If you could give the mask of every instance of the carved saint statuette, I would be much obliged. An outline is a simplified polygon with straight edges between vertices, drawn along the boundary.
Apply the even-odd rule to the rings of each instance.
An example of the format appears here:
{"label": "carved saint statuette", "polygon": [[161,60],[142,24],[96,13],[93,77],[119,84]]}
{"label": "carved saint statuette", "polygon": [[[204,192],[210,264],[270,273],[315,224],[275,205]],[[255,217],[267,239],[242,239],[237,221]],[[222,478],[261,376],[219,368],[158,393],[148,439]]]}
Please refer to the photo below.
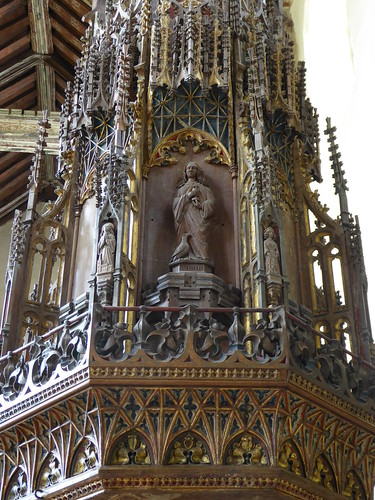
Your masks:
{"label": "carved saint statuette", "polygon": [[276,238],[275,233],[272,227],[267,227],[264,231],[264,254],[266,275],[280,274],[280,256],[278,246],[275,240]]}
{"label": "carved saint statuette", "polygon": [[194,162],[188,162],[185,168],[185,174],[183,183],[179,185],[172,206],[177,237],[177,246],[171,258],[171,263],[182,260],[188,260],[192,262],[200,262],[204,261],[211,262],[209,251],[209,234],[211,222],[215,207],[215,200],[212,192],[201,176],[199,166]]}
{"label": "carved saint statuette", "polygon": [[276,241],[276,236],[273,228],[270,226],[265,228],[264,233],[264,262],[266,279],[267,299],[268,306],[277,306],[280,302],[282,283],[281,279],[280,256],[279,249]]}
{"label": "carved saint statuette", "polygon": [[114,270],[114,258],[116,246],[116,240],[114,232],[114,227],[112,223],[108,222],[103,225],[100,237],[98,248],[98,254],[97,273],[112,273]]}
{"label": "carved saint statuette", "polygon": [[114,263],[116,246],[116,240],[114,226],[111,222],[106,222],[102,227],[101,233],[98,245],[97,276],[97,290],[99,301],[105,305],[109,305],[112,299]]}

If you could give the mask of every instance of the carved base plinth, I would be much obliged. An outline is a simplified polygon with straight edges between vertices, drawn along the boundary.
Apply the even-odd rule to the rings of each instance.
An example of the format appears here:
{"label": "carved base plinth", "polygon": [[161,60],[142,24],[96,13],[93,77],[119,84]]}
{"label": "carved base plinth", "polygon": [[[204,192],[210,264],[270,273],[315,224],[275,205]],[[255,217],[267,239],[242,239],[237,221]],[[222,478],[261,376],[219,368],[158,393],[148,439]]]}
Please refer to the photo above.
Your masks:
{"label": "carved base plinth", "polygon": [[280,275],[268,274],[266,279],[267,307],[274,307],[279,305],[280,303],[282,291],[282,280]]}
{"label": "carved base plinth", "polygon": [[102,305],[109,305],[112,303],[113,289],[113,272],[103,273],[97,274],[97,293],[99,301]]}
{"label": "carved base plinth", "polygon": [[176,273],[185,272],[200,272],[213,273],[214,269],[214,265],[211,261],[204,259],[200,260],[196,259],[192,260],[193,259],[179,259],[171,262],[169,264],[171,271]]}
{"label": "carved base plinth", "polygon": [[[188,304],[193,304],[199,307],[233,307],[239,304],[240,298],[240,291],[232,285],[226,285],[224,281],[214,274],[203,271],[194,272],[194,269],[189,271],[171,272],[159,277],[156,284],[146,290],[143,295],[144,303],[149,306],[171,307],[176,306],[182,306]],[[179,266],[186,266],[182,262]],[[198,266],[198,264],[190,264],[193,266]]]}
{"label": "carved base plinth", "polygon": [[192,500],[222,499],[230,500],[234,498],[238,500],[282,500],[290,497],[304,499],[319,500],[324,499],[335,500],[343,497],[305,479],[277,468],[253,466],[232,467],[230,472],[223,466],[210,467],[200,466],[193,468],[188,466],[158,467],[144,467],[139,466],[108,467],[93,471],[86,480],[68,484],[61,483],[43,492],[45,500],[64,500],[68,498],[79,498],[109,500],[129,500],[127,499],[141,500],[146,498],[154,500],[178,498],[188,498]]}

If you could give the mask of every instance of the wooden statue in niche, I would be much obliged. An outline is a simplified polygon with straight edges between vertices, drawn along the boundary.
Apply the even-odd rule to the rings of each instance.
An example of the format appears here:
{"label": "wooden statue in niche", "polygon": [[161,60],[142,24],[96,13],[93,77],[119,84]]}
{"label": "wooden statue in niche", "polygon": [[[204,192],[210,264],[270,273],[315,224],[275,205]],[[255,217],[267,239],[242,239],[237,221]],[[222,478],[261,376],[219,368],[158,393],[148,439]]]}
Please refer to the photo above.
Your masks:
{"label": "wooden statue in niche", "polygon": [[193,262],[210,261],[209,236],[212,218],[215,208],[215,200],[212,192],[203,178],[196,162],[188,162],[185,168],[184,182],[178,186],[176,195],[173,201],[173,212],[177,237],[177,246],[171,258],[171,263],[183,259],[188,259]]}
{"label": "wooden statue in niche", "polygon": [[232,283],[237,282],[235,256],[237,251],[235,232],[235,212],[233,204],[235,177],[230,169],[230,159],[222,144],[207,133],[190,129],[183,129],[172,134],[159,144],[152,156],[145,185],[144,198],[145,209],[142,224],[143,233],[141,250],[142,268],[142,301],[149,306],[183,306],[187,304],[194,304],[200,307],[231,307],[238,304],[240,298],[239,291]]}
{"label": "wooden statue in niche", "polygon": [[112,223],[109,222],[103,225],[100,237],[98,248],[98,257],[97,270],[98,274],[103,273],[113,273],[114,269],[114,257],[116,246],[116,240],[114,232],[114,227]]}
{"label": "wooden statue in niche", "polygon": [[112,299],[114,263],[116,247],[116,238],[114,225],[110,222],[105,222],[102,227],[98,245],[97,272],[97,291],[100,302],[105,305],[109,305]]}
{"label": "wooden statue in niche", "polygon": [[278,246],[275,240],[276,238],[275,233],[272,227],[267,227],[264,231],[264,251],[265,265],[266,275],[276,274],[280,274],[280,256]]}
{"label": "wooden statue in niche", "polygon": [[279,305],[281,296],[282,284],[281,278],[280,255],[278,245],[276,241],[276,233],[272,226],[269,226],[264,229],[264,240],[263,244],[264,256],[264,263],[266,280],[267,300],[267,305],[271,306],[275,306]]}

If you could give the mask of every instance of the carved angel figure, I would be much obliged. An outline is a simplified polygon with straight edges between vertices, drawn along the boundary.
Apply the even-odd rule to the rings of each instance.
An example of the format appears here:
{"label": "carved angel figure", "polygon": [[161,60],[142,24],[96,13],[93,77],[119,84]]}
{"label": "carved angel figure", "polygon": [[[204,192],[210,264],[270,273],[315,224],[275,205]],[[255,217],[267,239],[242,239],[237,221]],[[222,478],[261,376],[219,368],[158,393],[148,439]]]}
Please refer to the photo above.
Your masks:
{"label": "carved angel figure", "polygon": [[188,162],[185,168],[185,180],[178,188],[176,195],[173,201],[173,211],[178,243],[176,249],[173,254],[171,260],[176,260],[181,258],[198,259],[204,259],[209,260],[209,246],[208,241],[211,218],[214,213],[215,200],[211,189],[206,185],[204,180],[200,177],[198,165],[194,162]]}

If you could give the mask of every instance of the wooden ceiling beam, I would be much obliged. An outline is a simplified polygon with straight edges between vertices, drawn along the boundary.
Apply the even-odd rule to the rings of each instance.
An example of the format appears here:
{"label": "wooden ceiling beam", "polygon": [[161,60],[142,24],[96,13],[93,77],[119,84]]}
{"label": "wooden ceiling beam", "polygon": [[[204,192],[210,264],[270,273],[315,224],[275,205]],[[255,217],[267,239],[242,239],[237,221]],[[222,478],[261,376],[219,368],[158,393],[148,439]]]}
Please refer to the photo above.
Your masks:
{"label": "wooden ceiling beam", "polygon": [[[48,0],[28,0],[28,8],[30,21],[31,35],[31,43],[33,51],[38,54],[45,55],[52,55],[54,51],[54,47],[49,13],[48,8]],[[55,78],[54,69],[44,61],[38,64],[36,69],[37,77],[38,108],[44,110],[55,111]]]}
{"label": "wooden ceiling beam", "polygon": [[38,54],[49,55],[53,54],[54,50],[51,27],[48,9],[48,0],[28,0],[28,8],[31,32],[31,43],[34,52]]}
{"label": "wooden ceiling beam", "polygon": [[24,94],[20,96],[16,99],[8,104],[6,108],[13,109],[32,110],[37,110],[37,91],[35,86],[31,91]]}
{"label": "wooden ceiling beam", "polygon": [[14,199],[14,198],[7,203],[2,207],[0,207],[0,221],[17,208],[28,200],[28,191],[26,191],[20,195]]}
{"label": "wooden ceiling beam", "polygon": [[23,74],[27,72],[31,69],[41,61],[44,60],[48,60],[50,56],[42,56],[37,54],[33,54],[18,62],[13,65],[0,73],[0,86],[8,86],[12,81],[17,79]]}
{"label": "wooden ceiling beam", "polygon": [[76,0],[60,0],[60,3],[63,4],[74,13],[77,17],[81,18],[86,15],[90,11],[92,7],[80,1]]}
{"label": "wooden ceiling beam", "polygon": [[65,59],[74,67],[76,63],[79,56],[70,48],[56,36],[54,36],[54,42],[55,46],[64,57],[65,55]]}
{"label": "wooden ceiling beam", "polygon": [[36,67],[37,73],[38,104],[38,109],[51,111],[55,111],[56,108],[55,73],[54,69],[49,65],[45,64],[40,64]]}
{"label": "wooden ceiling beam", "polygon": [[51,1],[50,4],[51,14],[51,18],[55,18],[58,22],[71,30],[71,36],[75,36],[74,33],[76,33],[76,37],[79,38],[85,35],[86,29],[87,24],[83,24],[80,18],[75,15],[70,11],[59,4],[55,1]]}
{"label": "wooden ceiling beam", "polygon": [[73,81],[73,77],[72,73],[63,66],[60,60],[61,58],[55,54],[53,58],[52,58],[50,62],[52,67],[55,69],[56,75],[60,75],[65,82],[69,81]]}
{"label": "wooden ceiling beam", "polygon": [[63,26],[63,25],[59,23],[53,18],[51,18],[51,25],[54,30],[58,33],[59,33],[62,38],[63,39],[71,46],[75,48],[78,52],[81,52],[82,48],[82,44],[80,40],[72,35],[71,31]]}
{"label": "wooden ceiling beam", "polygon": [[[34,153],[35,151],[39,128],[38,124],[38,120],[42,118],[42,112],[23,112],[19,110],[0,109],[0,151]],[[45,152],[55,155],[58,153],[59,139],[59,112],[52,112],[48,118],[51,127],[48,131],[48,136],[46,139],[47,146],[45,148]]]}

